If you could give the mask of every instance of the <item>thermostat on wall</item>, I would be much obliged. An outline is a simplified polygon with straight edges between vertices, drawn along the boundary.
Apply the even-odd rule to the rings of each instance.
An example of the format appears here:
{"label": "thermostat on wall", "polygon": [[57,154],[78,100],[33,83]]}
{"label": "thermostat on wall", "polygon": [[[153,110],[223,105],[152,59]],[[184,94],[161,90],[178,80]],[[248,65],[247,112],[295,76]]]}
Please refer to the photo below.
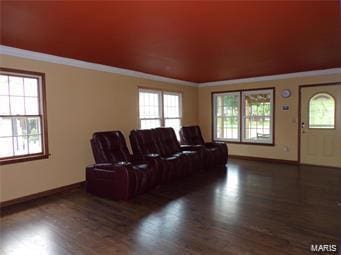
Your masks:
{"label": "thermostat on wall", "polygon": [[289,105],[283,105],[282,108],[282,110],[287,111],[289,110]]}

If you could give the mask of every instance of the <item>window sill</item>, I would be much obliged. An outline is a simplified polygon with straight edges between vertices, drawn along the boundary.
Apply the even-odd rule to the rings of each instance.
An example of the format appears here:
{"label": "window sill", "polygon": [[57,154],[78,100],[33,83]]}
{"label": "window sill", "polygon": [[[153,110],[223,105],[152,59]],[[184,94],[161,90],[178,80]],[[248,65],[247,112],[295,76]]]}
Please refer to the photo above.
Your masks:
{"label": "window sill", "polygon": [[265,146],[275,146],[275,144],[273,143],[268,143],[246,142],[233,141],[219,140],[215,140],[213,141],[219,142],[223,142],[229,144],[234,144],[249,145]]}
{"label": "window sill", "polygon": [[50,154],[35,154],[33,155],[27,155],[10,158],[2,159],[0,159],[0,165],[4,165],[11,164],[19,163],[29,161],[45,159],[49,158]]}

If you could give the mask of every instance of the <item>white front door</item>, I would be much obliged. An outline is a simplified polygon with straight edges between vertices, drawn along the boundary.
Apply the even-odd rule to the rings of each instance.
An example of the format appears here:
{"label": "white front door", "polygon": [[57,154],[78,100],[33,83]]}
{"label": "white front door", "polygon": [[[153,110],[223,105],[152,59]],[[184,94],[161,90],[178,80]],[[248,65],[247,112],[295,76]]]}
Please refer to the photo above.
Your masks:
{"label": "white front door", "polygon": [[325,166],[341,167],[341,84],[322,86],[301,87],[301,122],[300,159],[300,163]]}

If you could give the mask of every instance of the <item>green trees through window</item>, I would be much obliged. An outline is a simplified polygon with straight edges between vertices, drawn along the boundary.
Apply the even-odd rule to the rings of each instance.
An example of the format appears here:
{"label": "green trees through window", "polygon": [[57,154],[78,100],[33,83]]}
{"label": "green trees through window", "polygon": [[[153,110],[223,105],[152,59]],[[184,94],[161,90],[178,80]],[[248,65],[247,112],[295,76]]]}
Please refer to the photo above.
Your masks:
{"label": "green trees through window", "polygon": [[271,96],[268,92],[264,94],[252,94],[245,96],[244,100],[245,110],[245,132],[244,137],[249,140],[258,140],[265,139],[265,140],[270,138],[271,118]]}
{"label": "green trees through window", "polygon": [[240,102],[239,93],[230,93],[228,94],[216,95],[216,138],[222,139],[239,140],[239,118],[240,120],[239,114]]}
{"label": "green trees through window", "polygon": [[260,143],[266,143],[271,144],[273,141],[272,133],[273,135],[273,101],[274,89],[264,89],[260,90],[250,90],[230,92],[218,92],[213,94],[213,99],[214,115],[213,119],[214,131],[214,139],[219,140],[235,142]]}

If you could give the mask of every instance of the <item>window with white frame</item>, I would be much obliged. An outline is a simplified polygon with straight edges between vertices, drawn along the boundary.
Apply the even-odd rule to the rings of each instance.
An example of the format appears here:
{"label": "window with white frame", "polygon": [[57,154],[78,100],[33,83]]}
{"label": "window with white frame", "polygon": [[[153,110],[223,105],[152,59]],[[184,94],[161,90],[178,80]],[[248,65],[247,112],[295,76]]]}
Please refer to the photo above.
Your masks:
{"label": "window with white frame", "polygon": [[147,89],[142,89],[142,87],[139,91],[139,124],[141,129],[147,129],[159,127],[172,127],[175,131],[177,135],[181,127],[182,111],[182,100],[181,93],[163,91]]}
{"label": "window with white frame", "polygon": [[164,116],[164,126],[167,127],[172,127],[177,135],[178,136],[181,126],[181,94],[177,93],[169,92],[163,92],[163,106],[164,112],[163,110]]}
{"label": "window with white frame", "polygon": [[273,117],[274,107],[273,103],[274,89],[263,89],[215,93],[213,95],[213,112],[214,116],[213,121],[214,135],[214,139],[217,140],[245,143],[269,144],[273,144]]}
{"label": "window with white frame", "polygon": [[239,132],[240,128],[240,92],[231,92],[229,93],[224,93],[218,94],[214,96],[214,103],[215,107],[214,110],[215,116],[214,120],[215,132],[215,138],[218,139],[233,141],[240,141],[240,136]]}
{"label": "window with white frame", "polygon": [[139,108],[140,128],[143,129],[147,129],[159,127],[161,126],[162,111],[161,107],[162,103],[162,95],[161,91],[144,90],[140,89],[139,94]]}
{"label": "window with white frame", "polygon": [[268,90],[246,91],[242,92],[243,111],[242,126],[242,141],[245,142],[268,143],[272,143],[272,131],[273,99],[273,90],[272,89]]}
{"label": "window with white frame", "polygon": [[0,164],[43,158],[48,156],[47,140],[46,113],[44,107],[45,103],[44,92],[44,74],[6,69],[2,68],[0,71]]}

